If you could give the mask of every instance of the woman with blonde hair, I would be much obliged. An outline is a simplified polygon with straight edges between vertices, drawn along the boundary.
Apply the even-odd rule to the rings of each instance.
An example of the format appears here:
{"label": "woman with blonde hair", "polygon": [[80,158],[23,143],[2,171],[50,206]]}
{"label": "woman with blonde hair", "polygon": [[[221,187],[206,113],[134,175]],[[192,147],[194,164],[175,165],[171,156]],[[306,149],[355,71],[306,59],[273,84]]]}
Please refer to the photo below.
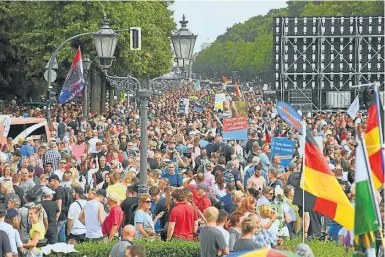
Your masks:
{"label": "woman with blonde hair", "polygon": [[9,181],[7,181],[2,184],[1,191],[5,197],[5,205],[8,206],[8,203],[10,199],[15,198],[19,201],[19,203],[21,202],[20,198],[15,192],[13,187],[13,183]]}
{"label": "woman with blonde hair", "polygon": [[235,243],[233,249],[234,252],[241,251],[245,251],[249,250],[260,249],[261,247],[258,243],[253,240],[254,233],[256,233],[259,229],[257,216],[254,214],[252,214],[242,220],[241,225],[241,236]]}
{"label": "woman with blonde hair", "polygon": [[133,184],[132,182],[135,177],[136,177],[136,173],[133,171],[128,171],[125,176],[123,180],[123,185],[125,185],[127,187],[132,185]]}
{"label": "woman with blonde hair", "polygon": [[28,256],[41,257],[44,255],[40,252],[40,247],[46,246],[48,243],[46,238],[45,240],[45,236],[46,230],[44,225],[40,218],[41,212],[42,214],[43,207],[39,204],[40,205],[33,206],[29,208],[28,215],[29,219],[31,220],[32,226],[29,233],[29,239],[28,243],[24,244],[23,243],[23,247],[29,249],[28,252]]}
{"label": "woman with blonde hair", "polygon": [[267,205],[262,205],[258,207],[258,211],[260,215],[261,219],[260,223],[262,228],[267,230],[272,234],[276,236],[277,236],[280,228],[280,219],[279,221],[277,212]]}

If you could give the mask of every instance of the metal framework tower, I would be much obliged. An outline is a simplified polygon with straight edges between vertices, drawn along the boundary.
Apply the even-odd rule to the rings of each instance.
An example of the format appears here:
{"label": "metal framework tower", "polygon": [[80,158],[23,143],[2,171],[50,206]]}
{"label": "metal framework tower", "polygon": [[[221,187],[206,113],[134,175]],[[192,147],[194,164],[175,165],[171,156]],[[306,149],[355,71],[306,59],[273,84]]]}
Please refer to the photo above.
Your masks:
{"label": "metal framework tower", "polygon": [[384,43],[385,39],[384,32],[384,17],[307,17],[299,18],[279,17],[274,20],[274,55],[276,76],[275,81],[275,89],[280,91],[281,99],[290,103],[300,109],[308,111],[314,110],[318,111],[337,108],[347,108],[358,93],[356,89],[351,87],[361,83],[380,82],[382,90],[384,86]]}

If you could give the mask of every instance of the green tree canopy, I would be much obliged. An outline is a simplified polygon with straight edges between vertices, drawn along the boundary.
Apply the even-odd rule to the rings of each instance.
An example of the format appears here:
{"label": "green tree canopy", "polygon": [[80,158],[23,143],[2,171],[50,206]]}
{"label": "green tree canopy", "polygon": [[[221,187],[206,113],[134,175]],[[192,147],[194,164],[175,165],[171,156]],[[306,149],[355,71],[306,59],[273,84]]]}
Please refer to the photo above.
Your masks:
{"label": "green tree canopy", "polygon": [[[131,51],[129,43],[129,32],[121,33],[115,54],[116,59],[110,70],[111,74],[120,74],[129,72],[137,76],[153,76],[168,72],[172,64],[172,51],[169,37],[177,27],[172,18],[172,12],[168,8],[172,1],[162,2],[158,1],[148,2],[144,1],[132,2],[108,1],[45,2],[13,2],[3,3],[3,8],[8,11],[3,13],[3,19],[14,21],[5,27],[10,45],[18,50],[26,71],[26,80],[29,85],[44,92],[46,83],[43,78],[44,68],[54,50],[66,39],[78,34],[98,31],[104,12],[110,20],[111,29],[126,29],[130,27],[142,27],[142,51]],[[63,80],[67,73],[77,47],[81,47],[83,56],[88,55],[93,61],[92,65],[97,65],[96,51],[91,36],[85,36],[68,43],[58,53],[59,68],[57,81]],[[16,81],[10,80],[10,84],[16,86]],[[0,80],[0,88],[4,85]]]}

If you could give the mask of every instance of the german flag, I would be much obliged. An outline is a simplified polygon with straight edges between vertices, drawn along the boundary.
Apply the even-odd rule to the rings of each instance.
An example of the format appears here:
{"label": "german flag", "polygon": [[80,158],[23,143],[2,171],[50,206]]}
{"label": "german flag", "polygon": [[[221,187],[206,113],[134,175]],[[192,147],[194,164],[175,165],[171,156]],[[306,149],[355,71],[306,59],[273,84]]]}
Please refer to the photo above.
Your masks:
{"label": "german flag", "polygon": [[367,150],[374,186],[377,190],[381,187],[384,182],[384,155],[383,151],[381,147],[383,141],[381,131],[381,105],[379,100],[378,93],[376,89],[365,92],[373,99],[368,109],[368,116],[366,129],[365,134],[365,142]]}
{"label": "german flag", "polygon": [[[354,209],[336,178],[326,162],[323,155],[309,129],[307,129],[306,140],[304,150],[304,168],[301,181],[301,186],[305,191],[314,196],[310,198],[305,199],[305,206],[315,211],[332,219],[350,231],[352,231],[354,226]],[[311,202],[306,202],[307,199],[312,199]]]}

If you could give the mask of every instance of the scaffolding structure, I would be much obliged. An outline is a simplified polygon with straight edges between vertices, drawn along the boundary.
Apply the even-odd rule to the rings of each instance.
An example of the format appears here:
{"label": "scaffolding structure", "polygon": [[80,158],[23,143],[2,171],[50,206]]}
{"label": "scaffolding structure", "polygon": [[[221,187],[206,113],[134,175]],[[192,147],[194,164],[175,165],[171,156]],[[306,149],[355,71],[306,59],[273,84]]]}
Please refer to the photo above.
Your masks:
{"label": "scaffolding structure", "polygon": [[280,94],[280,99],[301,107],[300,109],[319,111],[337,108],[348,108],[358,93],[357,88],[353,88],[354,85],[365,84],[372,82],[380,82],[380,89],[384,89],[384,46],[385,36],[384,17],[307,17],[299,18],[279,17],[274,20],[274,35],[275,83],[275,88]]}

